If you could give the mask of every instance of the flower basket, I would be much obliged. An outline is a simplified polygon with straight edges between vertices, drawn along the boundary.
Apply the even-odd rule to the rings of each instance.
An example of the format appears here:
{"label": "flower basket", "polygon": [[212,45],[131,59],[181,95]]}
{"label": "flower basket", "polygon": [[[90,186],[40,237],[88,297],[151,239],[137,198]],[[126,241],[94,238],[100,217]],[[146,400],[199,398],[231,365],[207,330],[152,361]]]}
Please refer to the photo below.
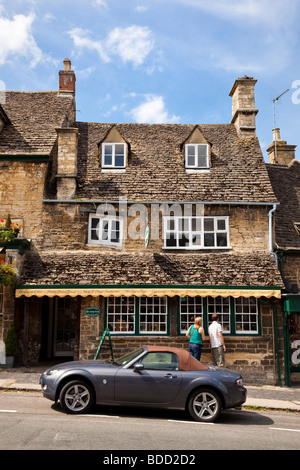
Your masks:
{"label": "flower basket", "polygon": [[0,283],[4,286],[13,286],[15,283],[17,279],[18,272],[16,268],[13,268],[13,266],[2,261],[0,265]]}
{"label": "flower basket", "polygon": [[11,221],[10,215],[9,213],[6,219],[7,220],[0,219],[0,242],[4,242],[5,243],[14,241],[17,237],[19,233],[21,226]]}

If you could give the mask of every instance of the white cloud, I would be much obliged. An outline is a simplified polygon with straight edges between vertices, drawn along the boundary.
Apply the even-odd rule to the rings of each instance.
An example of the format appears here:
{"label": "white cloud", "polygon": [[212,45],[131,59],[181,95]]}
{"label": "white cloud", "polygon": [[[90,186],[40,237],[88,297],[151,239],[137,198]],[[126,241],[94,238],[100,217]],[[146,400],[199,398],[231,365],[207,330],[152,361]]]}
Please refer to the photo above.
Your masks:
{"label": "white cloud", "polygon": [[12,20],[6,18],[0,17],[0,64],[4,64],[6,60],[13,56],[22,56],[31,57],[31,66],[34,67],[38,62],[42,60],[42,52],[35,42],[32,32],[32,25],[35,17],[32,13],[27,16],[20,14],[14,16]]}
{"label": "white cloud", "polygon": [[131,62],[135,68],[136,67],[142,64],[154,46],[154,42],[151,36],[151,31],[146,27],[142,27],[134,25],[126,28],[116,28],[110,32],[104,40],[93,40],[88,37],[88,32],[78,28],[69,31],[69,34],[73,40],[75,45],[79,50],[86,49],[93,51],[96,51],[104,62],[109,62],[112,55],[117,55],[124,63]]}
{"label": "white cloud", "polygon": [[152,95],[146,95],[146,101],[135,108],[131,110],[130,114],[136,122],[143,123],[148,123],[152,124],[159,123],[174,123],[179,122],[179,117],[174,115],[170,117],[167,110],[166,111],[164,100],[162,96]]}
{"label": "white cloud", "polygon": [[292,19],[292,13],[297,7],[295,0],[285,0],[284,2],[281,0],[215,0],[211,1],[203,0],[174,0],[186,6],[194,7],[211,14],[231,21],[241,20],[254,21],[254,22],[267,23],[274,28],[284,24],[288,18]]}
{"label": "white cloud", "polygon": [[68,32],[70,36],[73,40],[75,46],[80,50],[85,48],[87,49],[96,51],[104,62],[109,62],[110,60],[105,51],[102,42],[93,40],[87,37],[88,32],[80,28],[74,28]]}
{"label": "white cloud", "polygon": [[146,27],[134,26],[136,25],[125,28],[116,28],[110,32],[105,43],[110,52],[116,55],[119,55],[123,62],[132,62],[134,66],[138,66],[142,64],[147,56],[153,48],[154,43],[151,37],[151,31]]}

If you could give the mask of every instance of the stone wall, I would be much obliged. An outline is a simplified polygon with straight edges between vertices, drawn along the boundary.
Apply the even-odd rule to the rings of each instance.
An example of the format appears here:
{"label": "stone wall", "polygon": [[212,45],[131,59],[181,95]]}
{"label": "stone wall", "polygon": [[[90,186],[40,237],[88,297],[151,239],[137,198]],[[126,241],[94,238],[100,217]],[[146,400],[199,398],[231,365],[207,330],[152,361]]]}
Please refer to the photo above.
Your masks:
{"label": "stone wall", "polygon": [[[43,249],[47,250],[56,249],[68,250],[77,249],[93,249],[107,251],[108,247],[99,245],[87,245],[89,213],[95,213],[95,205],[84,203],[62,203],[44,203],[43,222]],[[230,244],[232,248],[232,253],[255,251],[269,252],[269,228],[268,209],[264,206],[215,206],[204,206],[203,215],[229,216]],[[144,249],[145,245],[144,227],[138,225],[143,219],[138,212],[135,214],[134,206],[128,204],[127,211],[127,228],[126,233],[127,237],[123,241],[123,250],[134,251]],[[150,206],[141,206],[147,210],[150,230],[150,242],[147,250],[156,251],[161,251],[163,245],[162,230],[162,217],[163,211],[160,211],[159,218],[155,217],[162,206],[157,204]],[[136,229],[137,235],[134,239],[128,235]],[[158,221],[158,227],[154,226],[151,219]],[[117,216],[119,207],[115,206],[115,212]],[[153,240],[154,233],[156,234]]]}

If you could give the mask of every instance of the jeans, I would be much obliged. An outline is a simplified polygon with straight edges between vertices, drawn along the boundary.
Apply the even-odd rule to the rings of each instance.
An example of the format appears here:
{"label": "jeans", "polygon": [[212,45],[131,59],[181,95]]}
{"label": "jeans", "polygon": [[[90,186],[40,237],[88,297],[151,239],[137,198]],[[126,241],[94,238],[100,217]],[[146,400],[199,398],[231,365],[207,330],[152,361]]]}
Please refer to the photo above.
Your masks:
{"label": "jeans", "polygon": [[190,343],[189,344],[189,350],[190,354],[194,357],[199,361],[200,361],[201,354],[202,348],[202,344]]}

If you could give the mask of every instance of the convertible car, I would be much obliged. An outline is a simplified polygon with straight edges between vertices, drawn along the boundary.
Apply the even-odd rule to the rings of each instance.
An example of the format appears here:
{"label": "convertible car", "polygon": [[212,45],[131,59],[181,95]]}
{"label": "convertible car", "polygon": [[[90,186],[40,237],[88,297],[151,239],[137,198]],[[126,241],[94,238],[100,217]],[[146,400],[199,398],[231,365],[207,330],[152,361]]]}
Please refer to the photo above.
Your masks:
{"label": "convertible car", "polygon": [[197,421],[213,422],[217,419],[222,409],[239,408],[246,400],[246,390],[242,385],[242,377],[236,372],[223,368],[219,368],[203,365],[190,355],[188,351],[179,348],[150,346],[144,346],[126,355],[115,361],[108,360],[74,361],[60,364],[45,371],[40,378],[40,382],[44,397],[56,402],[58,401],[65,412],[76,414],[87,413],[94,404],[152,407],[152,408],[188,410],[192,418]]}

